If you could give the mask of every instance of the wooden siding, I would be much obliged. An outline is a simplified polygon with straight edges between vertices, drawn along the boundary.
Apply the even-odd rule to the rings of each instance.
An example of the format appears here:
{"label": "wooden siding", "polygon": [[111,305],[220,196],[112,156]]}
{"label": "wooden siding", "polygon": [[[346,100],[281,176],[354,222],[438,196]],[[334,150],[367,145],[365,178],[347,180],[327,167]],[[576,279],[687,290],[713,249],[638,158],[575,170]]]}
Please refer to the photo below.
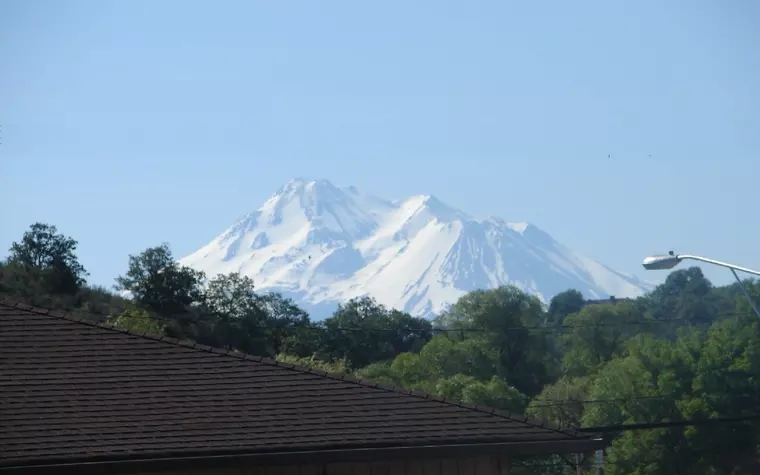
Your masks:
{"label": "wooden siding", "polygon": [[192,471],[144,472],[137,473],[134,475],[505,475],[510,472],[506,456],[481,456],[479,457],[435,459],[419,459],[399,460],[383,462],[348,462],[302,465],[260,466]]}

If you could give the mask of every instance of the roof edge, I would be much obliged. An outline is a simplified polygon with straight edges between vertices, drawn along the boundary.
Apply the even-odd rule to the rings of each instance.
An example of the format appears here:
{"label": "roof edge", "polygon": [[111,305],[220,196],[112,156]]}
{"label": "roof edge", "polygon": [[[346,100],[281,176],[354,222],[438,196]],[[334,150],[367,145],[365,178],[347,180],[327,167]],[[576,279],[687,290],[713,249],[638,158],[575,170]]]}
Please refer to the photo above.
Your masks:
{"label": "roof edge", "polygon": [[40,315],[51,317],[156,341],[175,346],[180,346],[198,351],[202,351],[243,360],[248,360],[267,365],[275,366],[299,372],[351,383],[361,386],[434,401],[500,417],[508,420],[526,424],[536,427],[570,436],[580,440],[593,438],[590,434],[577,431],[571,428],[562,428],[557,425],[534,420],[523,415],[481,405],[470,404],[437,396],[432,394],[379,383],[372,381],[359,379],[347,374],[329,372],[308,367],[282,362],[275,359],[257,356],[232,350],[226,350],[201,344],[191,340],[181,340],[173,337],[161,336],[147,332],[138,332],[116,327],[109,324],[99,323],[85,317],[88,315],[106,317],[111,315],[98,314],[69,309],[52,309],[37,307],[20,302],[5,298],[0,298],[0,304],[5,306]]}

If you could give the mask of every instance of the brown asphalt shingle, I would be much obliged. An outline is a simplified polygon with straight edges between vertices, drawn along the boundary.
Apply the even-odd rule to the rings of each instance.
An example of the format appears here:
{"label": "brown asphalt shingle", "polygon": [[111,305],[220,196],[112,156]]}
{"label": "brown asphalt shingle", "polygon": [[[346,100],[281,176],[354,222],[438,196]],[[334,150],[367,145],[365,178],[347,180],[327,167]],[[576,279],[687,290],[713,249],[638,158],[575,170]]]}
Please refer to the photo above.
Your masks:
{"label": "brown asphalt shingle", "polygon": [[572,432],[547,429],[518,417],[479,407],[460,405],[422,394],[382,387],[340,375],[332,375],[247,355],[233,354],[188,342],[133,334],[104,325],[93,324],[74,315],[0,302],[0,467],[36,463],[73,462],[139,456],[143,458],[191,455],[235,450],[249,453],[430,445],[569,440],[587,437]]}

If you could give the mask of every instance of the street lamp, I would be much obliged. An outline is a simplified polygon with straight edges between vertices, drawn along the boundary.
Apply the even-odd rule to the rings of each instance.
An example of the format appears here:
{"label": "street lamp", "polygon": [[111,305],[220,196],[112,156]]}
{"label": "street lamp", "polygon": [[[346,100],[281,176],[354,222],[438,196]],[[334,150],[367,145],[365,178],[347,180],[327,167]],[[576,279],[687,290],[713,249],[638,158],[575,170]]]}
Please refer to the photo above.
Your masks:
{"label": "street lamp", "polygon": [[658,255],[646,257],[642,264],[645,269],[650,270],[665,270],[672,269],[685,259],[694,260],[703,262],[730,269],[735,278],[757,317],[760,318],[760,312],[736,272],[738,271],[760,276],[760,271],[758,271],[715,260],[703,257],[692,255],[680,254],[676,255],[672,250],[668,255]]}

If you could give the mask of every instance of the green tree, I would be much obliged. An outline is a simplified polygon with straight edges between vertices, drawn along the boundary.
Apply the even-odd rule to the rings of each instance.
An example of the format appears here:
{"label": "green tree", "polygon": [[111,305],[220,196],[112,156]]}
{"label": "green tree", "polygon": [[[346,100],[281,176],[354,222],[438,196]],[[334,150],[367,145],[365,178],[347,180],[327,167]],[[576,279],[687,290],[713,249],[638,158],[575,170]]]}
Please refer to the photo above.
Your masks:
{"label": "green tree", "polygon": [[254,291],[253,281],[249,278],[234,273],[226,275],[216,275],[202,290],[202,295],[196,299],[200,303],[194,310],[196,338],[206,344],[251,353],[258,351],[258,356],[269,356],[273,353],[270,348],[264,349],[267,345],[264,325],[268,317],[259,304],[258,297]]}
{"label": "green tree", "polygon": [[20,242],[15,242],[11,244],[9,261],[32,271],[28,276],[36,273],[44,287],[43,290],[51,293],[74,294],[86,283],[85,279],[88,274],[76,256],[77,241],[58,232],[55,226],[42,223],[34,223],[24,234]]}
{"label": "green tree", "polygon": [[321,332],[312,332],[315,350],[319,358],[327,360],[345,359],[352,368],[360,368],[379,361],[388,360],[401,353],[418,350],[431,338],[432,326],[430,322],[424,319],[412,317],[404,313],[388,309],[371,298],[365,297],[358,299],[354,299],[340,306],[332,316],[321,322]]}
{"label": "green tree", "polygon": [[592,379],[586,376],[574,377],[563,376],[555,382],[544,387],[540,394],[531,401],[525,414],[536,419],[552,423],[560,427],[580,427],[588,397],[589,385]]}
{"label": "green tree", "polygon": [[498,352],[487,345],[487,341],[479,339],[453,340],[444,335],[438,335],[425,345],[419,353],[406,352],[398,354],[390,363],[376,363],[358,372],[368,379],[382,378],[383,382],[399,386],[433,391],[432,386],[438,381],[458,375],[471,377],[475,380],[489,381],[498,371]]}
{"label": "green tree", "polygon": [[[588,393],[588,399],[608,402],[589,405],[581,422],[586,426],[599,426],[680,420],[684,420],[679,401],[689,397],[694,363],[687,345],[681,346],[646,335],[638,335],[626,344],[623,354],[615,357],[603,366],[595,376]],[[684,437],[684,427],[674,427],[641,431],[627,431],[613,441],[607,452],[609,465],[605,473],[616,474],[645,474],[700,473],[695,455]]]}
{"label": "green tree", "polygon": [[585,300],[581,292],[575,289],[571,289],[558,294],[551,299],[548,311],[549,325],[561,325],[567,316],[578,312],[585,306]]}
{"label": "green tree", "polygon": [[193,310],[199,323],[198,338],[207,344],[224,347],[261,356],[274,356],[281,353],[284,347],[283,341],[289,335],[289,330],[308,325],[308,315],[291,301],[278,294],[259,295],[255,292],[253,281],[248,277],[235,273],[219,275],[212,279],[204,289],[202,303]]}
{"label": "green tree", "polygon": [[51,306],[52,295],[44,279],[44,273],[38,269],[27,266],[20,263],[9,260],[5,262],[0,262],[0,292],[3,296],[15,299],[34,305],[38,305],[42,306],[46,305]]}
{"label": "green tree", "polygon": [[492,407],[514,411],[522,411],[529,399],[497,375],[499,368],[498,351],[488,345],[488,341],[482,338],[462,339],[452,339],[445,335],[438,335],[433,338],[423,347],[419,353],[405,352],[398,355],[390,363],[386,362],[375,363],[357,371],[357,376],[395,386],[413,389],[431,393],[443,397],[468,403],[488,405]]}
{"label": "green tree", "polygon": [[[292,341],[300,335],[311,335],[310,340],[313,340],[314,328],[311,323],[308,313],[299,307],[290,299],[285,297],[278,293],[269,293],[258,296],[258,303],[268,317],[265,324],[268,329],[273,353],[278,354],[284,352]],[[345,361],[339,358],[331,361]],[[315,352],[308,353],[313,357]]]}
{"label": "green tree", "polygon": [[[757,318],[751,305],[744,293],[740,288],[737,283],[719,289],[726,291],[720,295],[723,297],[722,304],[730,303],[730,307],[727,308],[722,312],[726,318],[737,317],[750,317],[741,321],[751,324],[755,318]],[[756,279],[747,279],[742,281],[744,287],[753,303],[760,309],[760,280]]]}
{"label": "green tree", "polygon": [[513,412],[522,412],[525,408],[527,398],[516,389],[510,386],[502,379],[496,376],[485,381],[463,374],[456,375],[437,381],[432,388],[430,392],[445,398],[471,404],[477,404]]}
{"label": "green tree", "polygon": [[438,335],[425,345],[419,353],[419,357],[432,372],[431,376],[435,378],[445,378],[460,374],[472,377],[478,380],[488,380],[499,372],[499,351],[488,344],[488,340],[484,338],[472,338],[461,340],[454,340],[445,335]]}
{"label": "green tree", "polygon": [[[438,319],[439,323],[452,330],[469,328],[481,330],[484,343],[497,351],[499,364],[497,374],[524,394],[537,395],[545,383],[549,382],[556,369],[552,351],[552,345],[547,332],[537,331],[533,327],[541,326],[545,320],[542,304],[537,297],[528,295],[514,286],[507,286],[485,291],[477,291],[471,292],[460,298],[453,306]],[[463,330],[462,337],[469,338]]]}
{"label": "green tree", "polygon": [[661,333],[665,336],[674,338],[679,327],[688,324],[705,328],[711,324],[723,308],[721,300],[710,281],[706,279],[698,266],[679,270],[670,273],[663,284],[658,286],[644,298],[646,305],[654,319],[660,321],[673,321],[673,325],[661,327]]}
{"label": "green tree", "polygon": [[[584,425],[609,425],[739,416],[755,410],[760,402],[758,382],[760,371],[760,332],[757,323],[735,320],[714,323],[707,333],[686,329],[681,331],[675,342],[659,339],[649,335],[637,335],[626,343],[624,353],[613,358],[598,371],[589,390],[589,399],[609,402],[588,406],[582,421]],[[674,426],[642,431],[626,431],[614,440],[608,451],[608,474],[667,474],[676,473],[725,475],[754,472],[757,468],[758,427],[756,423],[741,422],[737,423],[687,427]]]}
{"label": "green tree", "polygon": [[129,301],[101,287],[84,285],[74,294],[57,293],[52,291],[46,277],[47,275],[45,271],[30,267],[16,262],[0,262],[0,296],[38,307],[58,309],[60,308],[80,311],[92,314],[94,319],[96,315],[116,315],[120,314],[129,307]]}
{"label": "green tree", "polygon": [[[116,278],[116,290],[129,292],[140,305],[167,318],[178,320],[186,319],[191,305],[201,302],[203,297],[203,283],[205,275],[201,272],[178,264],[174,259],[167,243],[160,246],[149,248],[137,255],[130,255],[128,269],[125,275]],[[183,326],[188,323],[183,321]]]}
{"label": "green tree", "polygon": [[[353,371],[358,378],[383,384],[395,387],[404,387],[411,388],[411,385],[405,383],[402,379],[403,376],[397,368],[392,367],[395,362],[402,358],[408,358],[412,364],[417,363],[416,355],[412,353],[399,355],[392,361],[382,361],[371,364],[363,368]],[[419,369],[424,371],[424,367]]]}
{"label": "green tree", "polygon": [[[479,404],[515,412],[522,412],[525,408],[528,398],[499,377],[492,375],[484,379],[479,379],[471,374],[456,372],[458,364],[444,365],[436,353],[443,348],[434,343],[436,338],[419,353],[401,353],[391,363],[385,362],[375,363],[357,371],[356,375],[363,379],[371,380],[397,387],[418,390],[456,401],[473,404]],[[472,366],[461,360],[460,365],[466,370]],[[438,347],[426,353],[425,349],[432,345]]]}
{"label": "green tree", "polygon": [[562,361],[563,373],[572,376],[582,376],[593,373],[601,366],[623,350],[623,346],[627,339],[634,335],[651,329],[655,324],[646,324],[646,320],[634,303],[622,301],[616,303],[588,305],[579,312],[568,316],[565,320],[566,330],[559,340],[564,354]]}
{"label": "green tree", "polygon": [[[694,396],[682,406],[683,415],[688,418],[729,417],[757,413],[760,406],[760,323],[754,315],[742,315],[713,324],[707,333],[698,358],[691,387]],[[720,473],[733,473],[735,469],[742,473],[750,473],[757,468],[758,450],[760,443],[760,425],[755,421],[735,424],[727,424],[706,428],[690,428],[685,432],[691,445],[701,452],[701,459]]]}

